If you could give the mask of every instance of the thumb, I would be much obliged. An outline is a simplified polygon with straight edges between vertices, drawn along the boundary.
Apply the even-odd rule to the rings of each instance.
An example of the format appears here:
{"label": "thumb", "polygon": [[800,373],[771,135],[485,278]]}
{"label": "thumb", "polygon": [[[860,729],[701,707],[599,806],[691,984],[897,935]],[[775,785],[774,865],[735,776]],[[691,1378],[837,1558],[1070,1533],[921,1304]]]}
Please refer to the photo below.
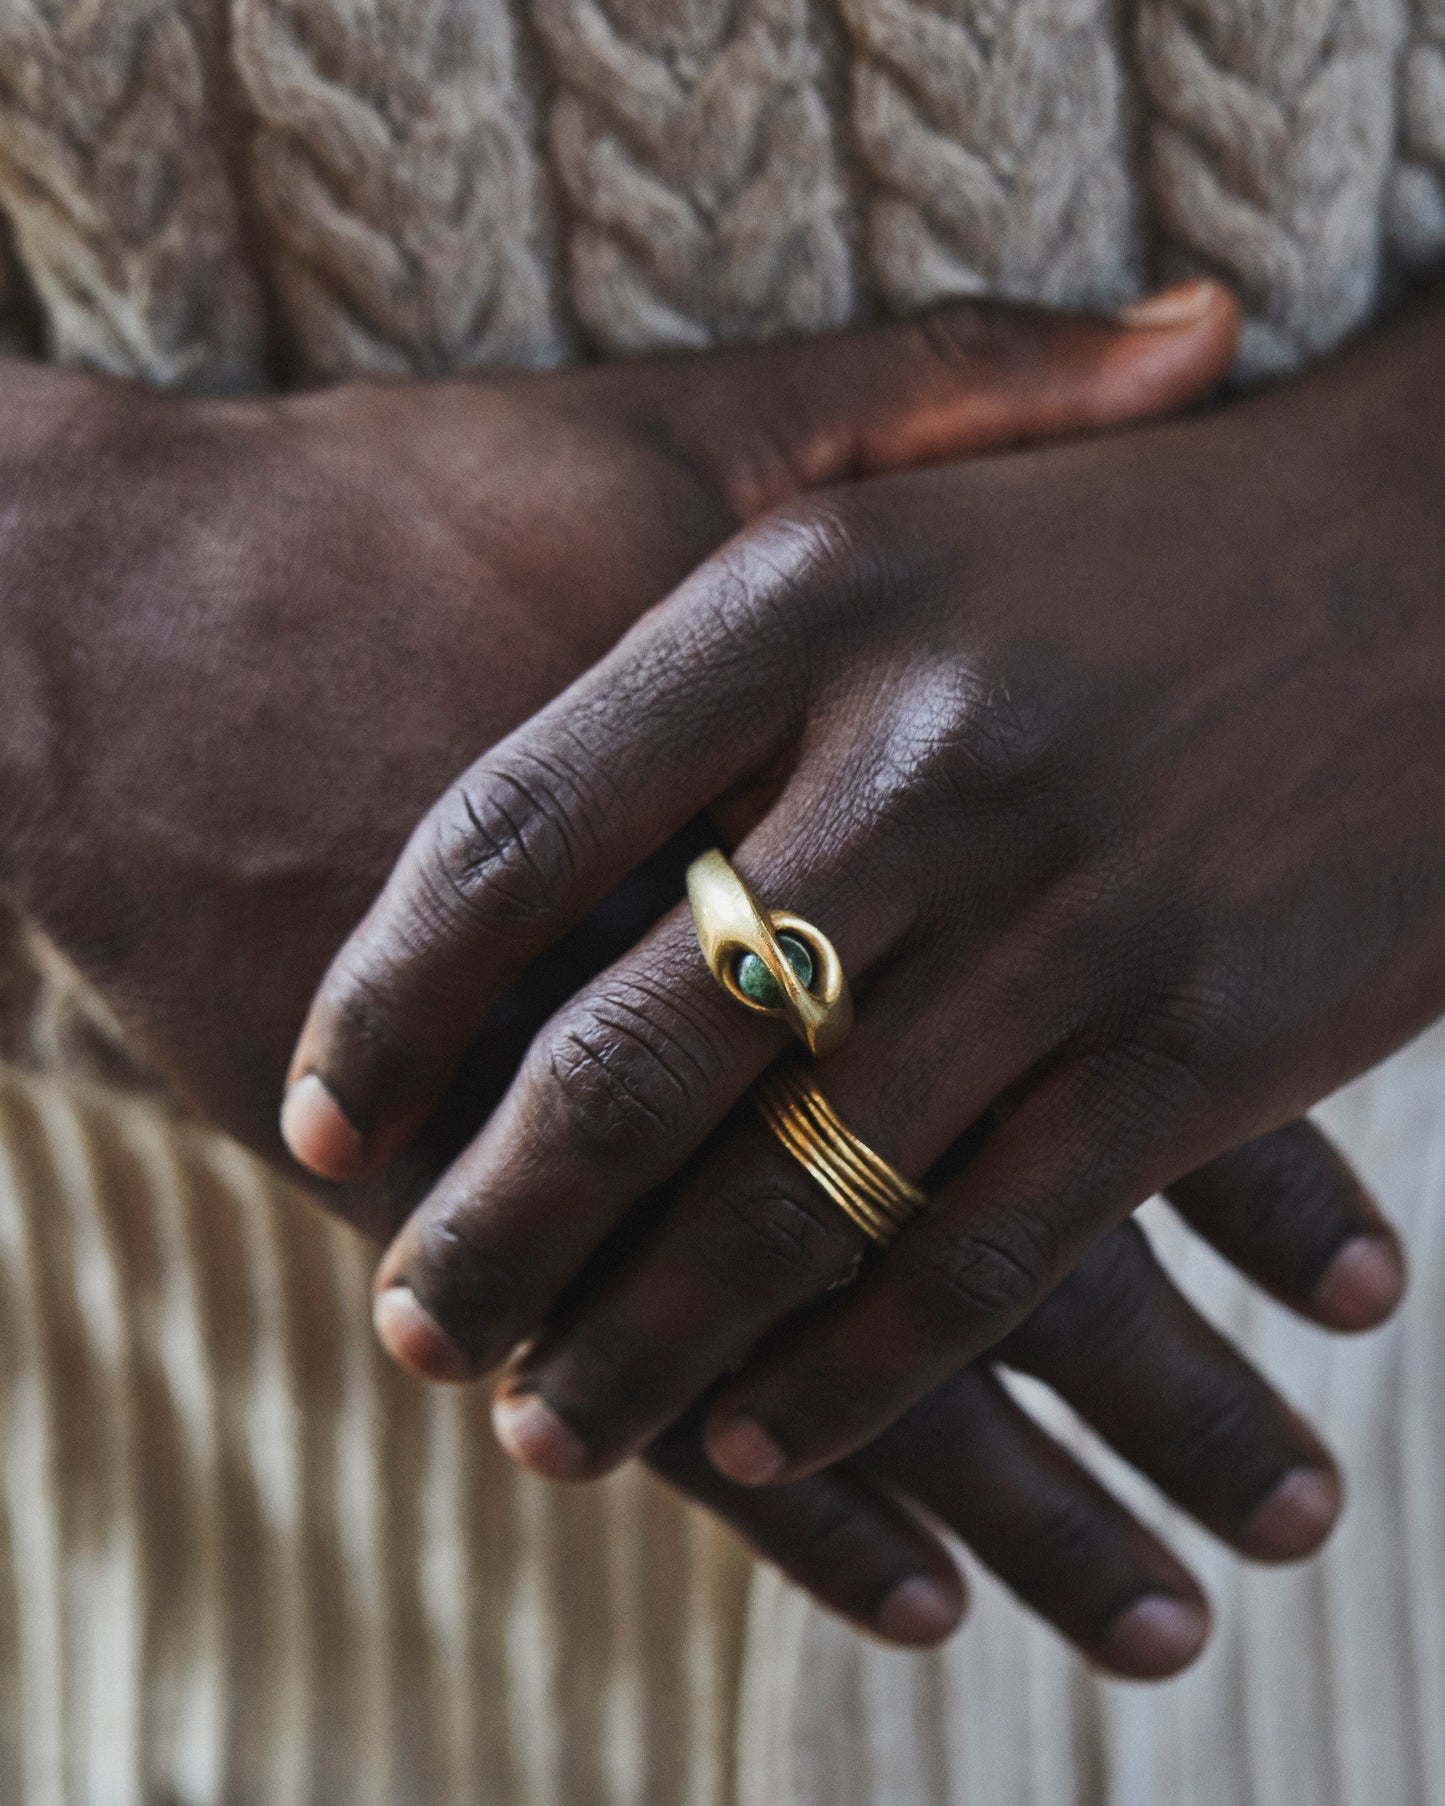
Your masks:
{"label": "thumb", "polygon": [[1173,286],[1110,317],[972,300],[893,324],[631,366],[632,379],[648,372],[646,404],[672,439],[714,477],[739,518],[748,519],[809,488],[1113,426],[1168,411],[1208,392],[1232,362],[1239,329],[1239,308],[1228,289],[1210,280]]}

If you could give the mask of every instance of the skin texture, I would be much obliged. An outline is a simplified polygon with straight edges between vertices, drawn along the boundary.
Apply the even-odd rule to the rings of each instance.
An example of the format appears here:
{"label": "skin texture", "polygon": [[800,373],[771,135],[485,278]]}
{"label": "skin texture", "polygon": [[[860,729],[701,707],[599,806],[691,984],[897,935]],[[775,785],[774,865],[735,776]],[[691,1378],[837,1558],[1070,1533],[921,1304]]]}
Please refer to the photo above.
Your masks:
{"label": "skin texture", "polygon": [[[264,1152],[280,1155],[273,1108],[290,1045],[329,954],[385,876],[412,824],[449,775],[555,695],[741,523],[817,486],[1157,411],[1206,389],[1229,358],[1235,315],[1216,290],[1132,329],[969,307],[920,325],[792,347],[525,381],[374,386],[267,402],[181,402],[24,365],[0,365],[0,634],[8,704],[0,724],[0,877],[111,1001],[135,1042],[197,1107]],[[1161,1673],[1189,1658],[1204,1636],[1203,1603],[1178,1565],[1008,1403],[986,1371],[957,1368],[918,1414],[858,1461],[761,1494],[725,1481],[702,1457],[699,1418],[666,1427],[653,1463],[838,1609],[898,1641],[934,1641],[957,1620],[960,1582],[939,1541],[889,1495],[896,1488],[960,1530],[1032,1605],[1122,1672]],[[1178,1357],[1139,1393],[1140,1462],[1252,1553],[1299,1554],[1322,1536],[1337,1502],[1327,1455],[1237,1358],[1190,1317],[1129,1234],[1101,1270],[1066,1293],[1080,1335],[1111,1313],[1127,1268],[1134,1305]],[[661,835],[659,854],[535,964],[523,959],[475,1015],[451,1095],[376,1177],[327,1192],[329,1205],[371,1235],[388,1236],[505,1090],[526,1046],[554,1010],[626,951],[677,894],[687,839]],[[1312,1131],[1301,1129],[1287,1175],[1319,1218],[1318,1244],[1303,1253],[1262,1198],[1279,1150],[1243,1150],[1222,1189],[1242,1219],[1234,1257],[1306,1311],[1324,1266],[1347,1244],[1399,1262],[1372,1205]],[[1239,1426],[1241,1488],[1218,1501],[1190,1402],[1206,1391]],[[1325,1489],[1279,1529],[1279,1483],[1303,1472]],[[728,798],[721,815],[740,832],[765,809],[767,785]],[[988,1445],[997,1483],[982,1491],[965,1452]],[[1358,1286],[1329,1320],[1360,1315]],[[1364,1296],[1371,1320],[1390,1302]]]}
{"label": "skin texture", "polygon": [[[964,1364],[1009,1349],[1062,1279],[1154,1190],[1174,1186],[1195,1224],[1229,1247],[1240,1216],[1190,1170],[1288,1119],[1413,1035],[1445,1009],[1445,448],[1445,312],[1438,298],[1313,376],[1214,413],[1104,441],[861,483],[772,513],[707,564],[570,691],[466,772],[437,803],[320,990],[292,1070],[310,1086],[297,1143],[337,1100],[353,1170],[383,1159],[424,1120],[491,990],[680,822],[739,795],[762,800],[734,855],[756,895],[822,926],[854,979],[858,1025],[819,1075],[840,1115],[912,1177],[930,1175],[933,1203],[851,1286],[858,1236],[739,1102],[786,1032],[737,1008],[707,975],[682,908],[552,1017],[500,1107],[398,1236],[379,1272],[381,1331],[400,1358],[448,1378],[487,1369],[529,1335],[499,1394],[498,1429],[519,1460],[558,1477],[602,1472],[703,1400],[712,1465],[740,1485],[797,1480],[871,1445]],[[641,1198],[651,1199],[651,1230],[579,1300],[576,1277]]]}

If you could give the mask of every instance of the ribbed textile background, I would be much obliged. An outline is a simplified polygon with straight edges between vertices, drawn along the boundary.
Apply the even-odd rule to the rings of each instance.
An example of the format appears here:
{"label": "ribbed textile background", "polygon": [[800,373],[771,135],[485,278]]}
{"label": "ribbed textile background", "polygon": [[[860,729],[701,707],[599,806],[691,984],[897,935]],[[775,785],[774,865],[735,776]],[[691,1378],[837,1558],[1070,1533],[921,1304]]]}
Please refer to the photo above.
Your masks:
{"label": "ribbed textile background", "polygon": [[491,1442],[484,1393],[438,1393],[406,1379],[381,1358],[370,1335],[365,1248],[219,1140],[169,1122],[155,1109],[0,1075],[0,1431],[4,1449],[0,1539],[0,1798],[10,1806],[212,1806],[446,1806],[452,1802],[724,1806],[729,1799],[746,1571],[740,1552],[638,1471],[588,1492],[551,1489],[516,1476]]}
{"label": "ribbed textile background", "polygon": [[482,1396],[428,1391],[388,1369],[370,1342],[364,1249],[232,1149],[153,1106],[0,1071],[0,1799],[14,1806],[970,1806],[1442,1806],[1445,1779],[1445,1029],[1331,1103],[1325,1114],[1380,1187],[1413,1244],[1415,1290],[1398,1324],[1366,1342],[1333,1342],[1247,1294],[1216,1261],[1155,1217],[1189,1287],[1324,1425],[1354,1480],[1349,1518],[1322,1560],[1288,1573],[1245,1572],[1194,1532],[1181,1534],[1220,1604],[1219,1638],[1200,1669],[1166,1689],[1126,1689],[1094,1679],[992,1587],[980,1582],[972,1625],[939,1657],[881,1652],[819,1614],[639,1473],[585,1490],[549,1489],[511,1474],[490,1443]]}

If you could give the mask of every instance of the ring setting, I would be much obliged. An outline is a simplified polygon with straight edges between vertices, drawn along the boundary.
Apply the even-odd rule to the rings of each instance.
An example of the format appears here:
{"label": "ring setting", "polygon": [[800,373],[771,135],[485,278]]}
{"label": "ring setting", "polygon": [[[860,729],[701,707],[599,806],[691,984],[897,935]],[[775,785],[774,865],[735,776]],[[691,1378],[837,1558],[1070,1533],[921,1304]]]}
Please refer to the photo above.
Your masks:
{"label": "ring setting", "polygon": [[[687,888],[699,945],[713,978],[731,997],[751,1011],[784,1019],[814,1059],[838,1048],[853,1026],[851,996],[836,950],[819,929],[793,913],[765,909],[722,854],[714,849],[694,860],[687,873]],[[751,1092],[752,1102],[777,1141],[872,1243],[885,1248],[927,1202],[927,1196],[846,1126],[818,1087],[810,1063],[798,1049],[763,1075]]]}
{"label": "ring setting", "polygon": [[814,1057],[822,1057],[842,1044],[852,1025],[851,996],[837,952],[818,928],[790,912],[766,910],[720,852],[713,850],[699,856],[687,870],[687,890],[700,947],[714,979],[743,1006],[755,1012],[783,1018]]}

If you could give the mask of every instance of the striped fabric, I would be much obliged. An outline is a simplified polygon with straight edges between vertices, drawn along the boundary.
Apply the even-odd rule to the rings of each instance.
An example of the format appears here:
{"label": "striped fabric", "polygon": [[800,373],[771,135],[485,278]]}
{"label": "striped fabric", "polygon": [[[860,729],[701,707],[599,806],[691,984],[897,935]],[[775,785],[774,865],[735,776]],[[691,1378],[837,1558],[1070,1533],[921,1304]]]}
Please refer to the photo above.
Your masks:
{"label": "striped fabric", "polygon": [[1408,1230],[1417,1269],[1413,1297],[1397,1326],[1363,1343],[1331,1342],[1256,1299],[1160,1219],[1160,1233],[1191,1289],[1324,1425],[1354,1479],[1353,1508],[1325,1558],[1291,1573],[1248,1573],[1186,1531],[1221,1610],[1217,1643],[1198,1671],[1163,1690],[1101,1683],[983,1581],[970,1629],[936,1658],[878,1651],[819,1614],[639,1473],[590,1489],[549,1489],[514,1475],[491,1446],[481,1396],[428,1392],[385,1367],[368,1334],[365,1250],[234,1150],[147,1104],[0,1071],[0,1412],[6,1453],[0,1502],[0,1799],[15,1806],[593,1806],[1443,1806],[1445,1774],[1445,1034],[1437,1032],[1326,1109]]}

